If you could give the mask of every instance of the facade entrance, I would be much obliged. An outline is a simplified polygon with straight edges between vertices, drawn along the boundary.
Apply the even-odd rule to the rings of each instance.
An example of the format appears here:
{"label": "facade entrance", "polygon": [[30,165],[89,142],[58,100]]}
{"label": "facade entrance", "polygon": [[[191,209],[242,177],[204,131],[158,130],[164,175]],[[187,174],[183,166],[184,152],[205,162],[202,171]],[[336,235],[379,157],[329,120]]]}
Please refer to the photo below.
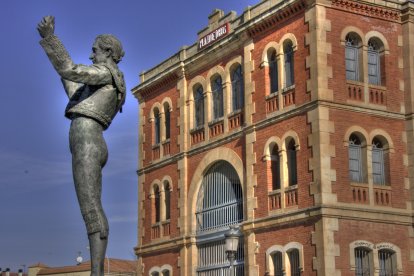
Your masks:
{"label": "facade entrance", "polygon": [[[225,241],[224,234],[229,228],[229,226],[237,224],[243,221],[243,196],[239,178],[235,170],[232,165],[225,161],[219,161],[212,166],[203,177],[202,184],[198,195],[196,216],[197,222],[197,238],[198,262],[197,275],[201,276],[230,275],[229,264],[225,251]],[[241,237],[237,254],[235,268],[235,275],[244,275],[244,257],[243,242]]]}

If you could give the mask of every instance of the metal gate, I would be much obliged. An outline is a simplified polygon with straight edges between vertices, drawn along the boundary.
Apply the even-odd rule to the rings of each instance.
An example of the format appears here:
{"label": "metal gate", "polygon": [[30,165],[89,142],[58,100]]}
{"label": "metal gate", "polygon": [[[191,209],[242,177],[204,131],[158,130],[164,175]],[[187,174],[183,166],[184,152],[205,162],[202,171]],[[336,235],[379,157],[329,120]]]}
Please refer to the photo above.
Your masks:
{"label": "metal gate", "polygon": [[[197,223],[197,237],[198,261],[197,276],[221,276],[230,275],[229,264],[225,252],[225,247],[224,233],[228,230],[230,225],[239,224],[243,219],[243,196],[239,178],[234,168],[227,161],[219,161],[212,166],[203,177],[203,181],[198,196],[196,215]],[[244,275],[244,248],[242,239],[241,237],[236,257],[236,261],[234,269],[237,276]]]}

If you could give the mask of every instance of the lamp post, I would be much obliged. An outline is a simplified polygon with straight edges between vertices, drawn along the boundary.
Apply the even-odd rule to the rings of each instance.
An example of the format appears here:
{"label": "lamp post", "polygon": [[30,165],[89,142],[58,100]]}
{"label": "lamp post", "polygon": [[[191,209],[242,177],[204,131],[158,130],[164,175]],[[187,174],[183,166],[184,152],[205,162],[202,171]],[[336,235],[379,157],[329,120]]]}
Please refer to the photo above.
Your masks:
{"label": "lamp post", "polygon": [[234,225],[229,227],[231,228],[224,234],[225,236],[225,248],[228,260],[229,260],[230,264],[230,276],[234,276],[234,263],[236,259],[236,255],[238,247],[239,241],[239,239],[241,235],[241,233],[238,226]]}

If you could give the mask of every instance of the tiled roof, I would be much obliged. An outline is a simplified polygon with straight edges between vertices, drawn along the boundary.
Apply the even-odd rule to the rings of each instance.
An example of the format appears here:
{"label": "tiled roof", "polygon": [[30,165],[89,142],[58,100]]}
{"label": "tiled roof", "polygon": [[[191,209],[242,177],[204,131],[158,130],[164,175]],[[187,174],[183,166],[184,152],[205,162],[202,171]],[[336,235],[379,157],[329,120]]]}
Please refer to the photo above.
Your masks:
{"label": "tiled roof", "polygon": [[[105,274],[109,271],[111,273],[115,272],[119,273],[123,272],[123,273],[127,272],[134,273],[136,272],[136,261],[125,260],[115,259],[109,258],[108,260],[106,257],[104,265]],[[44,275],[57,274],[75,272],[90,271],[91,268],[90,261],[89,261],[79,264],[81,265],[70,266],[56,267],[52,267],[44,268],[39,271],[37,275]],[[109,262],[109,267],[108,265]]]}
{"label": "tiled roof", "polygon": [[34,264],[29,266],[29,268],[40,267],[45,268],[49,267],[47,265],[39,262],[39,263]]}

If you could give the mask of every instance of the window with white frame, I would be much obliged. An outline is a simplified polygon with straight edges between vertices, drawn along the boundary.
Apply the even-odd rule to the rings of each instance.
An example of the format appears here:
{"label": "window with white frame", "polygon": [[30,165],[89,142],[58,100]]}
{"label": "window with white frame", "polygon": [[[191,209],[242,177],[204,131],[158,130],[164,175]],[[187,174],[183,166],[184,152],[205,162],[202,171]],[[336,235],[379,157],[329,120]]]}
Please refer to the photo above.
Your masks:
{"label": "window with white frame", "polygon": [[223,117],[223,89],[222,80],[221,76],[217,76],[212,79],[211,84],[212,91],[213,105],[213,119],[217,119]]}
{"label": "window with white frame", "polygon": [[300,276],[301,274],[301,267],[300,263],[299,250],[295,248],[296,249],[292,249],[287,252],[289,263],[289,276]]}
{"label": "window with white frame", "polygon": [[242,109],[244,107],[244,103],[243,74],[241,65],[240,64],[235,67],[231,74],[232,92],[232,105],[233,111],[237,111]]}
{"label": "window with white frame", "polygon": [[348,151],[349,157],[349,177],[351,182],[356,182],[361,183],[365,182],[363,169],[364,169],[362,150],[362,142],[360,138],[356,134],[352,134],[349,139]]}
{"label": "window with white frame", "polygon": [[293,44],[291,40],[285,40],[283,44],[284,58],[285,87],[289,87],[293,85],[294,83],[294,57]]}
{"label": "window with white frame", "polygon": [[355,276],[369,276],[373,275],[373,271],[372,266],[373,268],[371,251],[369,248],[363,247],[357,247],[354,249],[355,263]]}
{"label": "window with white frame", "polygon": [[378,251],[379,269],[380,267],[379,276],[396,276],[398,275],[397,266],[396,254],[394,251],[387,249],[382,249]]}
{"label": "window with white frame", "polygon": [[346,76],[346,80],[360,81],[360,54],[362,42],[361,44],[361,38],[355,33],[350,33],[346,35],[345,42],[345,54]]}
{"label": "window with white frame", "polygon": [[283,253],[279,251],[277,251],[271,254],[271,266],[273,266],[269,269],[274,273],[271,275],[278,276],[285,276],[283,266]]}
{"label": "window with white frame", "polygon": [[204,125],[204,94],[203,87],[201,86],[196,86],[193,93],[194,93],[194,102],[195,122],[195,127],[199,127]]}
{"label": "window with white frame", "polygon": [[275,49],[271,49],[268,54],[269,71],[270,89],[270,93],[277,93],[279,89],[278,78],[278,69],[277,54]]}
{"label": "window with white frame", "polygon": [[388,157],[388,153],[386,149],[384,144],[379,137],[375,137],[372,142],[372,167],[373,183],[377,185],[384,185],[388,184],[388,180],[387,179],[389,167]]}
{"label": "window with white frame", "polygon": [[384,48],[382,43],[379,39],[375,38],[371,38],[368,42],[368,82],[371,84],[377,85],[381,85],[382,83],[381,60],[381,56],[383,52],[383,48]]}

